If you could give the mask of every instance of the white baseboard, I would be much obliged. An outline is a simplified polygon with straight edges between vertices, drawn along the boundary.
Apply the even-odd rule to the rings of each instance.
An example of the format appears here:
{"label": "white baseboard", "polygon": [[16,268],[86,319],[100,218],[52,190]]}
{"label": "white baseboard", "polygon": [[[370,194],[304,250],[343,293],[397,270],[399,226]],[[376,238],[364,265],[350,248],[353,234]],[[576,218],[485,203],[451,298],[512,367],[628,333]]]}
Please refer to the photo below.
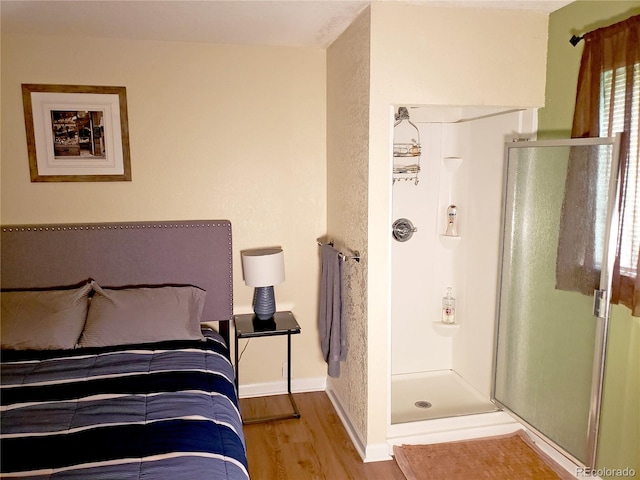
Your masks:
{"label": "white baseboard", "polygon": [[[278,380],[280,381],[241,385],[239,387],[239,398],[248,398],[283,394],[287,393],[287,380]],[[326,377],[317,377],[313,378],[292,379],[291,384],[291,389],[293,393],[311,392],[318,391],[324,391],[326,388]]]}
{"label": "white baseboard", "polygon": [[366,456],[366,449],[365,442],[354,427],[336,394],[332,389],[327,387],[326,392],[335,409],[337,414],[341,421],[357,452],[363,460]]}
{"label": "white baseboard", "polygon": [[597,475],[597,469],[593,472],[586,473],[584,467],[578,465],[561,453],[534,432],[524,425],[523,428],[530,438],[542,452],[549,456],[554,461],[563,468],[576,479],[587,478],[590,480],[602,480],[602,478]]}
{"label": "white baseboard", "polygon": [[380,443],[382,444],[367,445],[365,457],[363,459],[364,463],[393,460],[389,446],[387,443]]}
{"label": "white baseboard", "polygon": [[389,446],[385,443],[370,445],[369,446],[354,427],[345,409],[343,408],[339,398],[331,388],[327,388],[326,392],[333,405],[335,410],[341,421],[357,452],[364,463],[379,461],[392,460],[390,453]]}

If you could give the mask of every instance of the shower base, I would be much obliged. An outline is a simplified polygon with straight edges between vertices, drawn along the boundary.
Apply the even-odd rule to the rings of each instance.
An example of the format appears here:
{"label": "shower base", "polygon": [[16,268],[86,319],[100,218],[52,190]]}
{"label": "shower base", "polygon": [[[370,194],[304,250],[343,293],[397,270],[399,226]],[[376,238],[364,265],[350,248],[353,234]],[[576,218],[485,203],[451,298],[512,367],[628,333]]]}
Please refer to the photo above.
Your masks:
{"label": "shower base", "polygon": [[498,411],[497,407],[453,370],[440,370],[442,371],[423,372],[407,374],[393,375],[391,383],[391,424],[397,424],[442,418],[493,412]]}

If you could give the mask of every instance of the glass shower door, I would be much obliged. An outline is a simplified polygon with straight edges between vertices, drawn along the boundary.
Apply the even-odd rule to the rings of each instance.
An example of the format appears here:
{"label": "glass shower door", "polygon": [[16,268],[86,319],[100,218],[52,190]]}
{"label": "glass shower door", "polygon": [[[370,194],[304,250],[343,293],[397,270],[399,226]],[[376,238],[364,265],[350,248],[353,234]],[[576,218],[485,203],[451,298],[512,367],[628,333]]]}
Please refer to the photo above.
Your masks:
{"label": "glass shower door", "polygon": [[556,270],[561,223],[563,219],[563,206],[568,167],[578,153],[588,156],[589,168],[599,176],[598,187],[589,193],[596,208],[593,220],[597,234],[591,252],[600,272],[593,288],[609,292],[611,256],[609,238],[616,230],[615,219],[618,163],[617,156],[617,140],[609,138],[538,142],[517,142],[506,146],[505,192],[503,217],[502,260],[500,275],[493,398],[496,403],[512,413],[538,433],[557,446],[560,451],[579,464],[594,467],[597,441],[604,353],[608,318],[608,302],[602,302],[606,307],[594,316],[594,296],[559,289],[556,285]]}

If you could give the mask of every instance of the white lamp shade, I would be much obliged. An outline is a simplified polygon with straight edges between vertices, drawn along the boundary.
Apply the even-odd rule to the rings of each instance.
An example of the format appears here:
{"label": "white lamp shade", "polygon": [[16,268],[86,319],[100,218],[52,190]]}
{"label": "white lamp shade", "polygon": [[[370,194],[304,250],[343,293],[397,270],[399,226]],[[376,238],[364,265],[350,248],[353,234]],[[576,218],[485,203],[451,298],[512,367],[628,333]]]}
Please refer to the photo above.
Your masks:
{"label": "white lamp shade", "polygon": [[281,248],[266,248],[260,249],[246,250],[242,252],[242,263],[244,280],[246,285],[252,287],[262,287],[273,286],[281,283],[285,280],[284,261],[284,255]]}

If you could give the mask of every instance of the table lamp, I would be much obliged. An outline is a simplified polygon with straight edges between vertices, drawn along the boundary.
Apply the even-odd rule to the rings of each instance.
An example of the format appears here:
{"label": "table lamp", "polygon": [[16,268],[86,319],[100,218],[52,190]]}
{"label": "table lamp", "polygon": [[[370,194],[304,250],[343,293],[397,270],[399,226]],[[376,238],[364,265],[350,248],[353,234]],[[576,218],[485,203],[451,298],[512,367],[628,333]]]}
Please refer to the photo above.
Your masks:
{"label": "table lamp", "polygon": [[278,247],[276,248],[267,248],[247,250],[241,252],[243,275],[246,286],[255,287],[253,300],[253,304],[255,315],[261,320],[270,320],[276,312],[274,290],[273,286],[281,283],[285,280],[284,263],[284,257],[282,249]]}

